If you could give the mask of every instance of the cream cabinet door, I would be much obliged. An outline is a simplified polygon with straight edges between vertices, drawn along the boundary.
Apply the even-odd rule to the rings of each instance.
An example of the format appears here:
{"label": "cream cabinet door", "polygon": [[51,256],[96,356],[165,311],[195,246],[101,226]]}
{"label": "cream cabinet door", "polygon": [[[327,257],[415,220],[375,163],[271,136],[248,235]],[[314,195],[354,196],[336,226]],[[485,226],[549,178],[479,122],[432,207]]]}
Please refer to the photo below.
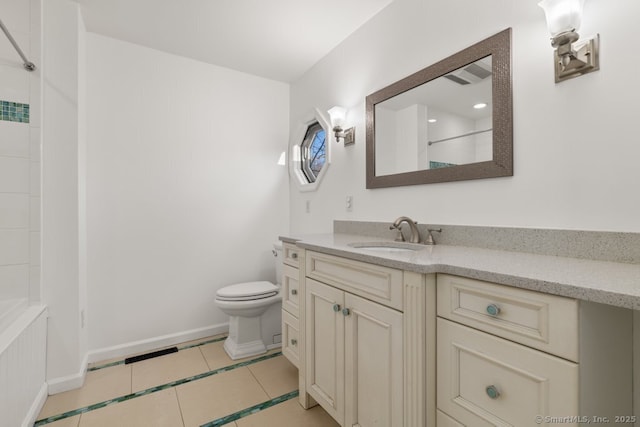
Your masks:
{"label": "cream cabinet door", "polygon": [[306,324],[305,328],[306,336],[306,378],[307,392],[342,426],[344,422],[344,375],[345,371],[344,360],[344,328],[345,316],[341,313],[344,306],[344,292],[310,279],[306,279]]}
{"label": "cream cabinet door", "polygon": [[[549,417],[567,418],[578,415],[578,365],[551,355],[439,318],[437,322],[437,352],[438,356],[437,401],[438,409],[468,426],[513,426],[517,427],[536,426]],[[567,420],[565,425],[577,425]]]}
{"label": "cream cabinet door", "polygon": [[372,427],[376,426],[401,427],[403,423],[403,322],[402,313],[356,296],[346,293],[343,312],[345,325],[345,426]]}

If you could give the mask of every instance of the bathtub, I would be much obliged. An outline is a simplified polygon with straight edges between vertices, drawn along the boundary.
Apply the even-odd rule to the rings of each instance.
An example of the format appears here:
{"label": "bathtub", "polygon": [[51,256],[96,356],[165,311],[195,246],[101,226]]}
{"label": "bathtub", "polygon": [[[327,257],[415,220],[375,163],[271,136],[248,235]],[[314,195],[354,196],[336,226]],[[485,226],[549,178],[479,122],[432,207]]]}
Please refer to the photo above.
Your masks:
{"label": "bathtub", "polygon": [[28,308],[28,300],[25,298],[17,298],[13,299],[0,300],[0,337],[7,328]]}
{"label": "bathtub", "polygon": [[47,386],[45,380],[46,354],[47,312],[46,306],[34,305],[29,306],[26,300],[2,300],[0,304],[0,415],[0,427],[31,426],[35,420],[47,396]]}

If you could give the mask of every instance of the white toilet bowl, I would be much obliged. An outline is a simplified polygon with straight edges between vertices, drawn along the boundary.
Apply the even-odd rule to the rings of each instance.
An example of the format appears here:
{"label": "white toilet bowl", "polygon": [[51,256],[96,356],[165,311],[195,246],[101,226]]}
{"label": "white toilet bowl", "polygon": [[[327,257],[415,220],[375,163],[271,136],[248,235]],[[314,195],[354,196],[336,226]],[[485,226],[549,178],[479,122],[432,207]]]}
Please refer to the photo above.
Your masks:
{"label": "white toilet bowl", "polygon": [[[224,344],[224,349],[233,360],[260,354],[281,346],[281,302],[280,287],[268,281],[257,281],[230,285],[218,290],[216,294],[216,306],[229,316],[229,334]],[[274,245],[278,278],[280,278],[281,251],[282,247],[279,243]]]}

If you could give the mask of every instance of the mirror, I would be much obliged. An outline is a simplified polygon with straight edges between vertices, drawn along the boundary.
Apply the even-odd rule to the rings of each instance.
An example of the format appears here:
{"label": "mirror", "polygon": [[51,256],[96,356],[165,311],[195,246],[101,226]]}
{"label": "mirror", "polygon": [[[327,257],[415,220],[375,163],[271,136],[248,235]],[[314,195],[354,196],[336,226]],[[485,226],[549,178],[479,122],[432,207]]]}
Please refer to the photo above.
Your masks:
{"label": "mirror", "polygon": [[367,188],[377,188],[507,176],[513,176],[511,55],[510,48],[511,29],[507,29],[366,97],[366,148]]}

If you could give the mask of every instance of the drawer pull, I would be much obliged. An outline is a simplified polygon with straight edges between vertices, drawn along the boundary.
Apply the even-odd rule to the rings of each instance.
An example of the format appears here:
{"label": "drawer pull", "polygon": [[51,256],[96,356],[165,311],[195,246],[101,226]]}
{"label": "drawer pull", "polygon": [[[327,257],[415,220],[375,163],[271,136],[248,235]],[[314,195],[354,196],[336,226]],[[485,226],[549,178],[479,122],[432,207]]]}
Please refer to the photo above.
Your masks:
{"label": "drawer pull", "polygon": [[341,310],[341,306],[338,304],[334,304],[333,307],[333,311],[335,312],[339,312]]}
{"label": "drawer pull", "polygon": [[500,395],[500,394],[497,388],[493,385],[486,387],[486,394],[492,399],[497,399]]}
{"label": "drawer pull", "polygon": [[298,293],[297,289],[291,289],[291,294],[293,295],[297,295]]}
{"label": "drawer pull", "polygon": [[345,316],[347,316],[351,314],[351,313],[350,309],[346,308],[345,307],[342,311],[342,314]]}
{"label": "drawer pull", "polygon": [[296,346],[297,344],[297,339],[292,339],[290,340],[291,344],[291,345]]}
{"label": "drawer pull", "polygon": [[489,315],[493,316],[497,316],[500,312],[501,311],[499,306],[495,304],[491,304],[486,307],[486,311]]}
{"label": "drawer pull", "polygon": [[298,258],[298,254],[294,252],[292,253],[291,254],[291,258],[295,260],[296,259]]}

